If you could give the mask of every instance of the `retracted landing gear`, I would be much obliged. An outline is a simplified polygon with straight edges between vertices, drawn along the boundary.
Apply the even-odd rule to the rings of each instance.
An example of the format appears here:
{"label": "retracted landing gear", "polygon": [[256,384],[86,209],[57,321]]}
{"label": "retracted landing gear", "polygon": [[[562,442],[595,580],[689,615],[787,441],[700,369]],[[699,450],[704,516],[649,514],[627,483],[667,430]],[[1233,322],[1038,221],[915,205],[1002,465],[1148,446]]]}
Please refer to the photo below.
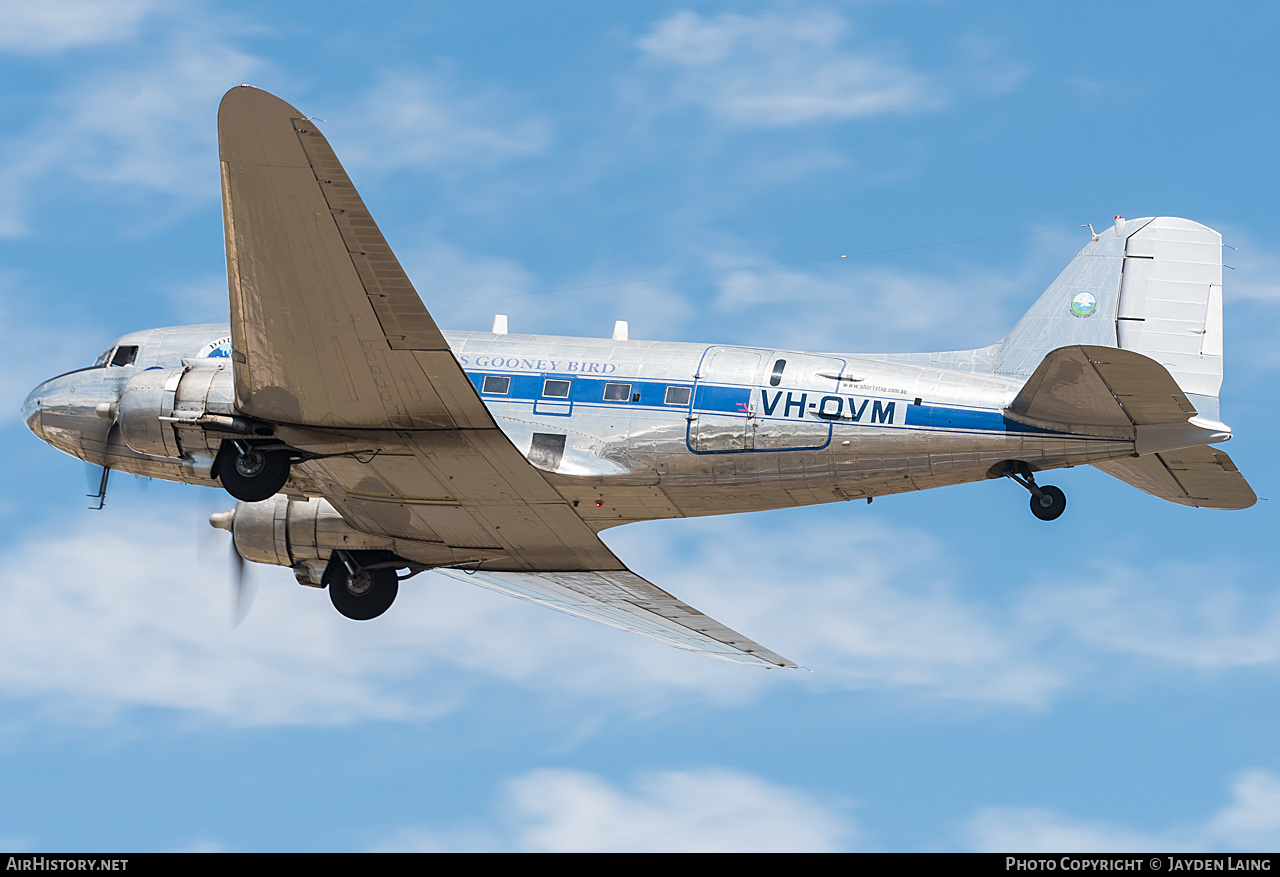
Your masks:
{"label": "retracted landing gear", "polygon": [[268,499],[278,493],[289,478],[291,465],[288,451],[282,448],[269,449],[241,440],[224,442],[213,467],[213,474],[234,498],[247,502],[256,502]]}
{"label": "retracted landing gear", "polygon": [[1002,475],[1018,483],[1031,493],[1030,506],[1032,512],[1039,520],[1052,521],[1061,516],[1066,509],[1066,498],[1064,492],[1055,486],[1049,485],[1037,486],[1033,473],[1024,461],[1012,461],[1005,464]]}
{"label": "retracted landing gear", "polygon": [[398,578],[396,568],[405,564],[395,561],[375,562],[364,565],[359,564],[351,551],[334,550],[322,578],[322,586],[327,588],[334,607],[345,617],[355,620],[368,620],[378,617],[390,608],[398,593]]}

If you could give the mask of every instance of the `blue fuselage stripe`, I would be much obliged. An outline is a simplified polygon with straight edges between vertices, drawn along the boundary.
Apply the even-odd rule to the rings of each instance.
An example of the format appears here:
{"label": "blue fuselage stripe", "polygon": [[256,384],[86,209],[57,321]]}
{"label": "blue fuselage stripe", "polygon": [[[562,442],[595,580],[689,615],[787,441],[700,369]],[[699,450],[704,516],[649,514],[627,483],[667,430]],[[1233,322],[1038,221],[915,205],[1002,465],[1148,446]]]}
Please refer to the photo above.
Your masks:
{"label": "blue fuselage stripe", "polygon": [[[697,413],[744,415],[749,411],[753,387],[643,380],[612,375],[608,379],[584,377],[580,374],[543,373],[533,374],[495,371],[467,371],[468,376],[484,400],[492,402],[568,402],[598,406],[686,411],[686,406],[664,404],[668,387],[686,387],[694,390],[692,410]],[[940,405],[916,405],[900,399],[894,401],[905,410],[905,418],[897,422],[907,427],[999,433],[1044,433],[1049,431],[1010,420],[997,410],[964,408]],[[483,393],[483,384],[486,374],[510,378],[508,392],[504,394]],[[542,395],[546,380],[569,381],[570,385],[568,397],[549,397]],[[630,389],[625,398],[605,399],[606,384],[630,384]],[[817,400],[823,396],[819,391],[782,389],[782,399],[790,391],[798,400],[802,393]],[[786,415],[779,404],[775,414]],[[799,412],[800,416],[809,419],[808,412]],[[861,423],[872,425],[868,416]],[[764,416],[764,411],[757,410],[756,416]]]}

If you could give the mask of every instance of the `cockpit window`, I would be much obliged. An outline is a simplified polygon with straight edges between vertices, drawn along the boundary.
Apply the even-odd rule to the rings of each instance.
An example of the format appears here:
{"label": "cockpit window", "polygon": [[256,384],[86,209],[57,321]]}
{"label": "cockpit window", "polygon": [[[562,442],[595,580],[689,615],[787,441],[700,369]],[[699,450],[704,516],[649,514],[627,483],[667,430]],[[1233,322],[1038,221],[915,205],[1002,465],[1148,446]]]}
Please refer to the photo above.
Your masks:
{"label": "cockpit window", "polygon": [[135,361],[139,348],[136,346],[121,346],[116,349],[113,357],[111,358],[110,365],[115,367],[130,365]]}
{"label": "cockpit window", "polygon": [[101,354],[94,362],[92,367],[97,368],[106,366],[113,352],[113,349],[108,349]]}

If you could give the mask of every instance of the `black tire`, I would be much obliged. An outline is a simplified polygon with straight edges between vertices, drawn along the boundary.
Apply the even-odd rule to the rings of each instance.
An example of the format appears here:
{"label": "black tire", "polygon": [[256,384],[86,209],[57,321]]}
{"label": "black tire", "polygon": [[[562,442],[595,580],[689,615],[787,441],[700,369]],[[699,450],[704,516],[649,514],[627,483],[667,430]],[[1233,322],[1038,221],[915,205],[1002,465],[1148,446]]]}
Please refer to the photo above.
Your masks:
{"label": "black tire", "polygon": [[280,491],[289,478],[291,465],[287,453],[280,451],[261,451],[251,447],[248,454],[241,454],[232,444],[226,444],[219,455],[215,473],[225,490],[236,499],[248,502],[256,502],[268,499]]}
{"label": "black tire", "polygon": [[1066,507],[1066,498],[1064,492],[1055,486],[1045,485],[1039,488],[1043,494],[1043,498],[1032,494],[1030,501],[1030,507],[1033,514],[1040,520],[1049,521],[1055,520],[1062,515]]}
{"label": "black tire", "polygon": [[323,576],[322,583],[327,589],[334,607],[345,617],[355,620],[370,620],[379,616],[388,610],[398,594],[398,581],[394,569],[361,570],[355,584],[346,566],[335,560],[331,561]]}

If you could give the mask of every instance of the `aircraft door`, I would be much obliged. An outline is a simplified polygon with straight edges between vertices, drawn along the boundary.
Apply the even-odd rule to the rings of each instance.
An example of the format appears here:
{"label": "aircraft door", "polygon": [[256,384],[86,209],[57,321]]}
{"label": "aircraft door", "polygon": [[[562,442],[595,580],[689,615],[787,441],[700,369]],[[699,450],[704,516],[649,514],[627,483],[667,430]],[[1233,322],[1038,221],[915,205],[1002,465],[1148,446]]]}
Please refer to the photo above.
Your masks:
{"label": "aircraft door", "polygon": [[694,453],[729,453],[754,450],[754,432],[752,424],[751,389],[755,382],[763,359],[763,351],[731,347],[710,348],[704,353],[694,390],[688,428],[688,445]]}
{"label": "aircraft door", "polygon": [[752,397],[754,437],[754,449],[758,451],[822,449],[829,444],[833,419],[839,415],[845,401],[838,395],[845,363],[843,359],[777,350],[768,358]]}

